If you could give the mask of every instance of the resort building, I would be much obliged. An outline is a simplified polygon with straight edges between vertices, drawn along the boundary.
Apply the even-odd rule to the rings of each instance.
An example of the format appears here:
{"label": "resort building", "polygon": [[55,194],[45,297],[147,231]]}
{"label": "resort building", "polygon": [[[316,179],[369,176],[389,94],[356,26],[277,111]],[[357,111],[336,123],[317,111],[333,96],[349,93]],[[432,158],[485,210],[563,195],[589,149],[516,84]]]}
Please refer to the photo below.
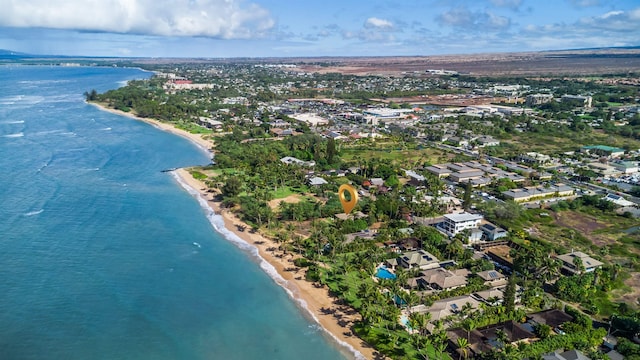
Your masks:
{"label": "resort building", "polygon": [[439,223],[437,227],[449,236],[453,237],[465,230],[470,229],[477,229],[483,217],[482,215],[474,214],[464,212],[457,214],[447,214],[443,216],[443,222]]}
{"label": "resort building", "polygon": [[[562,270],[563,270],[571,274],[580,274],[584,272],[592,272],[603,265],[603,263],[582,252],[576,251],[567,254],[561,255],[556,256],[563,264]],[[580,263],[585,270],[579,268]]]}

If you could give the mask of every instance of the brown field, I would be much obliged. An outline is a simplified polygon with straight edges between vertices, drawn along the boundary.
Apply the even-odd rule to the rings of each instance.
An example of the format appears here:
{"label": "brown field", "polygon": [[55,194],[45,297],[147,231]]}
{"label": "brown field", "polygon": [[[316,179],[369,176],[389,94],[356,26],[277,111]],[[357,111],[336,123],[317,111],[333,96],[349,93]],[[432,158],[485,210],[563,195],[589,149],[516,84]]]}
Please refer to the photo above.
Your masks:
{"label": "brown field", "polygon": [[566,228],[574,229],[584,236],[596,245],[601,246],[612,243],[615,240],[608,236],[603,234],[593,234],[594,231],[609,227],[609,225],[599,221],[596,217],[572,211],[563,211],[552,215],[555,220],[557,225]]}
{"label": "brown field", "polygon": [[286,198],[274,199],[268,202],[269,207],[274,210],[277,209],[281,202],[288,203],[297,203],[301,201],[301,195],[297,194],[287,196]]}
{"label": "brown field", "polygon": [[482,75],[589,75],[633,72],[640,71],[640,49],[610,49],[603,49],[513,53],[458,55],[449,55],[414,57],[369,57],[347,58],[336,57],[318,58],[301,58],[279,59],[280,63],[286,60],[298,64],[298,71],[325,73],[337,72],[346,74],[363,75],[399,75],[403,73],[423,74],[427,69],[450,70],[465,74]]}

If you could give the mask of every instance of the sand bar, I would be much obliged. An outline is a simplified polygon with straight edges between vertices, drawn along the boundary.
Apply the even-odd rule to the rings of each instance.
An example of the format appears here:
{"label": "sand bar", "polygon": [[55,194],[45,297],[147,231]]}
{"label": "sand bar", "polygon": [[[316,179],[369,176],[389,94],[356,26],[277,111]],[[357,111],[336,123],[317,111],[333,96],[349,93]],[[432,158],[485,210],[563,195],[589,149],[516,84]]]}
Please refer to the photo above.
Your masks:
{"label": "sand bar", "polygon": [[[215,200],[215,193],[209,192],[207,186],[202,182],[192,177],[187,169],[177,169],[174,173],[179,178],[180,182],[195,192],[207,205],[214,213],[222,217],[225,228],[247,244],[257,249],[259,257],[270,265],[279,275],[284,283],[280,284],[286,288],[291,295],[301,306],[339,345],[347,350],[354,359],[385,359],[375,349],[352,333],[350,329],[354,322],[360,320],[360,315],[351,308],[337,303],[335,298],[331,297],[326,286],[320,286],[305,280],[305,269],[295,269],[292,254],[283,256],[279,250],[268,250],[278,248],[279,244],[272,240],[259,234],[239,230],[251,228],[230,211],[221,207],[221,203]],[[213,147],[213,142],[197,134],[193,134],[157,120],[138,117],[129,113],[105,107],[99,104],[93,104],[99,108],[112,113],[149,123],[162,130],[167,131],[186,138],[209,152]]]}

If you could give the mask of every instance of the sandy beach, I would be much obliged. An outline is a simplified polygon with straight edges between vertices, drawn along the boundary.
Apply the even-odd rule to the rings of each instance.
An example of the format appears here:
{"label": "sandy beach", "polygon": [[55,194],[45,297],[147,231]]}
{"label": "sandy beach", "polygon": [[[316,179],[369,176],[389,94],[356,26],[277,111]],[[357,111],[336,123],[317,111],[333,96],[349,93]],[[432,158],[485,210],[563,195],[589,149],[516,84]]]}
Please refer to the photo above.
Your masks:
{"label": "sandy beach", "polygon": [[131,113],[107,107],[102,104],[90,102],[88,104],[95,106],[101,110],[122,116],[148,123],[164,131],[166,131],[185,138],[191,141],[205,151],[210,152],[214,144],[212,140],[204,138],[201,134],[193,134],[187,131],[175,127],[169,124],[153,119],[140,117]]}
{"label": "sandy beach", "polygon": [[[293,255],[283,256],[281,252],[276,249],[280,246],[276,242],[259,234],[239,230],[244,228],[251,229],[231,212],[221,207],[221,203],[215,200],[215,193],[210,193],[204,183],[192,177],[187,169],[178,169],[174,172],[180,179],[182,183],[197,192],[199,197],[204,200],[213,212],[222,217],[226,229],[251,246],[256,248],[260,257],[274,268],[284,281],[283,285],[292,296],[310,316],[314,318],[331,337],[356,359],[379,359],[384,358],[369,345],[351,332],[352,323],[360,319],[360,315],[350,307],[336,303],[335,299],[329,295],[328,288],[314,284],[305,280],[305,270],[296,268],[293,264]],[[167,131],[186,138],[209,152],[213,147],[213,142],[196,134],[192,134],[156,120],[138,117],[132,114],[94,104],[98,108],[113,113],[149,123],[162,130]]]}

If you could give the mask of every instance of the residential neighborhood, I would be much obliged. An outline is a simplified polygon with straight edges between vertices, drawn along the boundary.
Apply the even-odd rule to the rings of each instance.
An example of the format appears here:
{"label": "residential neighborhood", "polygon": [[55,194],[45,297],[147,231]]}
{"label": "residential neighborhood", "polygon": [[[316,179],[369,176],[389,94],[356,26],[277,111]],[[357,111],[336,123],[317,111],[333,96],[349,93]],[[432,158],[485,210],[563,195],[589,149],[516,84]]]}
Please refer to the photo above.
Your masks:
{"label": "residential neighborhood", "polygon": [[[616,321],[640,325],[636,310],[639,286],[640,258],[637,251],[640,217],[640,96],[635,88],[611,84],[602,79],[478,78],[466,73],[427,70],[395,76],[376,75],[366,76],[301,71],[295,63],[269,64],[220,64],[177,68],[157,65],[155,76],[142,85],[161,89],[157,95],[144,94],[125,104],[113,93],[100,94],[98,100],[112,107],[159,119],[210,138],[215,144],[212,164],[194,170],[226,210],[234,213],[253,231],[278,243],[270,251],[290,260],[293,269],[357,313],[359,319],[344,331],[358,336],[389,358],[564,359],[602,359],[620,349],[603,346],[605,336],[616,332]],[[337,192],[341,185],[351,185],[360,197],[352,212],[342,210]],[[188,112],[170,108],[166,98],[188,105]],[[135,83],[117,91],[134,93]],[[633,334],[621,340],[633,342]]]}

